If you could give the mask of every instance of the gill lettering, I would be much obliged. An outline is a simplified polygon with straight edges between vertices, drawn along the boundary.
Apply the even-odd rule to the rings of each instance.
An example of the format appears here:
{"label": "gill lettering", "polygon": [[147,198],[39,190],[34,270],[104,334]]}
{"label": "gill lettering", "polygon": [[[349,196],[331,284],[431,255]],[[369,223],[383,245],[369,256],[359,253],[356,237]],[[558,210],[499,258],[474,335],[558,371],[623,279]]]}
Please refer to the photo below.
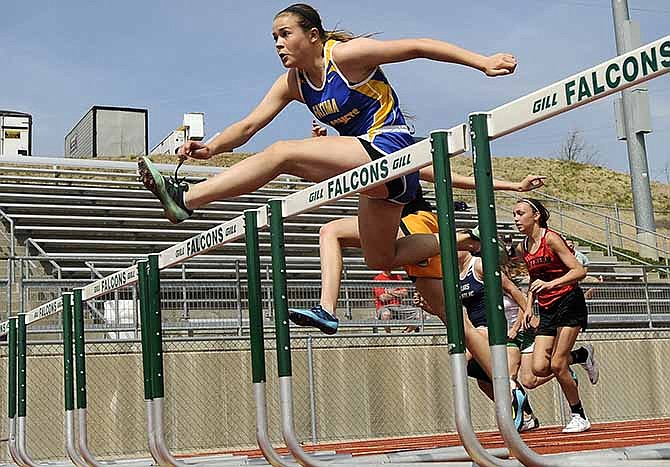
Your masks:
{"label": "gill lettering", "polygon": [[308,202],[311,203],[324,198],[323,188],[321,188],[309,194],[309,197]]}
{"label": "gill lettering", "polygon": [[532,113],[537,113],[541,111],[545,110],[558,104],[557,93],[553,93],[552,95],[548,95],[543,98],[539,99],[534,102],[533,107]]}

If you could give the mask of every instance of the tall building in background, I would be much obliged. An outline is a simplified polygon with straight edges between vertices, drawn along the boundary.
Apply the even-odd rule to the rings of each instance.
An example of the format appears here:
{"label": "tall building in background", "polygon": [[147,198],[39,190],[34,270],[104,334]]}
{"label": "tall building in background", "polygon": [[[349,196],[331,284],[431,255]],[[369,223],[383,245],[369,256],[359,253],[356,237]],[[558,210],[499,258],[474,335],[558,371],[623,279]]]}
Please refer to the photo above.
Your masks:
{"label": "tall building in background", "polygon": [[148,155],[148,110],[144,109],[119,107],[93,106],[79,121],[65,137],[64,156],[71,158],[88,158],[102,156]]}
{"label": "tall building in background", "polygon": [[32,156],[32,117],[30,114],[14,111],[4,110],[0,110],[0,156],[8,157],[23,156]]}

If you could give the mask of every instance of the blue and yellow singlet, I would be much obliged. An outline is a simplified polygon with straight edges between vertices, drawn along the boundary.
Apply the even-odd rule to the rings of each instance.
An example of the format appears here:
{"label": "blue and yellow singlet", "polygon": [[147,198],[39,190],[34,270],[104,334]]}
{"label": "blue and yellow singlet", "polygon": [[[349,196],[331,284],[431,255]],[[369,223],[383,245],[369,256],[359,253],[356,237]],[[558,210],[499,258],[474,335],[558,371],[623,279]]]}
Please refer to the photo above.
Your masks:
{"label": "blue and yellow singlet", "polygon": [[[332,56],[332,50],[339,42],[329,39],[324,45],[324,57],[325,75],[322,87],[314,86],[302,70],[298,70],[297,76],[301,97],[312,113],[319,121],[336,129],[341,136],[354,136],[370,142],[375,149],[384,154],[389,154],[415,143],[400,109],[396,94],[382,70],[378,66],[365,80],[351,85],[337,67]],[[413,199],[418,183],[418,172],[401,177],[402,189],[389,194],[389,200],[406,203]]]}

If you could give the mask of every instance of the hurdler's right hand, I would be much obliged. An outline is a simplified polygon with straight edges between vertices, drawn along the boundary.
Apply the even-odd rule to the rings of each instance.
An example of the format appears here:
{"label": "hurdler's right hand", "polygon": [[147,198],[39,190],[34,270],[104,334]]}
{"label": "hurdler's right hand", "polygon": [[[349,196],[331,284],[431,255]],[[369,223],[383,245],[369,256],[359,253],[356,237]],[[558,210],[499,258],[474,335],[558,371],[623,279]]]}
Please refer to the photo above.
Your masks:
{"label": "hurdler's right hand", "polygon": [[201,142],[197,141],[189,141],[182,145],[178,150],[177,154],[182,161],[187,158],[200,159],[208,159],[212,157],[212,153],[209,147],[205,144]]}

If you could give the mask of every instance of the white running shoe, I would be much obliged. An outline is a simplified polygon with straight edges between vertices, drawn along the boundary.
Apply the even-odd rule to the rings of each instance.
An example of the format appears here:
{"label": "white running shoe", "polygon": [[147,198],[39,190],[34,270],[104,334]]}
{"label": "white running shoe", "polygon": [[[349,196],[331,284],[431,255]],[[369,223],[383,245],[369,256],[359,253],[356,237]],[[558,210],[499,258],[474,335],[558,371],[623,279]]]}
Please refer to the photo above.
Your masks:
{"label": "white running shoe", "polygon": [[561,432],[566,433],[577,433],[584,432],[590,429],[591,425],[588,418],[582,418],[581,415],[573,413],[570,421]]}
{"label": "white running shoe", "polygon": [[591,383],[595,385],[599,379],[599,367],[598,363],[595,359],[594,352],[594,348],[592,344],[588,344],[583,347],[587,350],[588,354],[586,362],[581,364],[588,374],[589,379]]}

